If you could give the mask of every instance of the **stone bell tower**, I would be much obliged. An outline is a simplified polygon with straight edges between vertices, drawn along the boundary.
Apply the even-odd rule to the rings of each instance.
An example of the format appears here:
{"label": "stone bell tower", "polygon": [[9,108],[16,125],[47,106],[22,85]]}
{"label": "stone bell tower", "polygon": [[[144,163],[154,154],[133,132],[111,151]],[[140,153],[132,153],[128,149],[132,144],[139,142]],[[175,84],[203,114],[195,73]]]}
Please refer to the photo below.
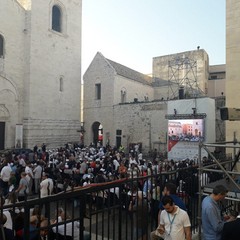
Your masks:
{"label": "stone bell tower", "polygon": [[[16,146],[16,135],[20,134],[22,138],[21,146],[31,148],[35,145],[44,143],[50,147],[61,146],[67,142],[79,142],[80,119],[81,79],[81,36],[82,14],[82,0],[16,0],[8,1],[0,0],[1,4],[0,15],[3,17],[0,23],[0,49],[2,53],[0,57],[0,80],[2,83],[0,86],[0,123],[5,124],[0,130],[3,130],[3,147],[6,148]],[[17,133],[18,126],[22,127],[21,131]]]}

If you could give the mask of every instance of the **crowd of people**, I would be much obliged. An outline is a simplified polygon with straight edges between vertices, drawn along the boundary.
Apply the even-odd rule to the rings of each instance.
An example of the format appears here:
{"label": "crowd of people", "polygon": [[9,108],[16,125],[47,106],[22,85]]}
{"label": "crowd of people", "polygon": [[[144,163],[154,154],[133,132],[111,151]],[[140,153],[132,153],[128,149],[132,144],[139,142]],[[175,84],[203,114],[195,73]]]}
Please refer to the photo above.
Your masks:
{"label": "crowd of people", "polygon": [[172,160],[158,159],[156,155],[152,158],[144,159],[142,153],[136,147],[126,156],[123,148],[101,147],[96,148],[92,146],[86,147],[76,145],[70,146],[68,144],[63,148],[47,150],[45,144],[40,147],[34,147],[32,152],[13,155],[9,155],[1,156],[0,163],[0,185],[3,196],[7,196],[9,192],[14,191],[18,193],[19,200],[22,201],[24,197],[39,194],[41,198],[58,191],[77,186],[82,186],[93,182],[97,183],[104,181],[122,178],[129,176],[134,177],[146,174],[165,172],[176,169],[194,165],[196,163],[192,160],[188,160],[176,162]]}
{"label": "crowd of people", "polygon": [[[11,153],[1,156],[0,169],[0,183],[1,197],[2,201],[1,205],[24,201],[30,198],[38,197],[43,198],[53,194],[94,183],[102,183],[122,178],[134,178],[162,173],[197,165],[194,160],[187,159],[180,161],[169,160],[159,157],[156,150],[150,157],[145,158],[140,150],[139,146],[135,146],[126,154],[123,147],[116,148],[109,146],[105,147],[101,146],[95,147],[91,145],[87,147],[83,146],[66,144],[65,146],[57,149],[47,149],[45,143],[40,147],[34,146],[33,151],[28,153],[14,154]],[[148,239],[147,232],[145,227],[147,223],[144,217],[149,211],[149,203],[150,201],[151,212],[157,229],[151,233],[151,239],[153,240],[162,238],[176,240],[191,240],[191,226],[187,211],[188,203],[176,193],[183,193],[183,185],[189,183],[186,179],[191,179],[191,184],[196,174],[193,172],[182,171],[184,172],[169,179],[168,174],[161,183],[154,179],[153,183],[149,177],[144,180],[139,180],[137,185],[130,191],[134,191],[135,201],[129,201],[126,207],[129,212],[135,213],[141,211],[141,216],[137,214],[135,219],[136,227],[134,236],[140,239]],[[204,212],[206,202],[208,198],[216,205],[222,198],[215,198],[212,196],[224,194],[218,190],[209,197],[206,197],[203,202],[203,232],[206,240],[211,240],[215,239],[219,240],[225,225],[224,221],[220,222],[214,222],[213,214],[209,220]],[[31,240],[39,239],[39,237],[49,236],[49,231],[35,231],[37,226],[46,226],[50,221],[43,216],[39,223],[39,216],[37,217],[33,214],[30,218],[30,224]],[[1,215],[0,222],[4,227],[6,233],[7,239],[21,239],[24,234],[21,227],[14,232],[10,232],[13,228],[7,210]],[[55,228],[51,228],[51,235],[57,234],[70,234],[71,231],[78,228],[78,222],[69,222],[69,233],[64,229],[59,226],[57,233]],[[52,223],[56,221],[65,221],[68,214],[62,211]],[[206,184],[212,180],[210,175],[205,173],[201,177],[202,184]],[[214,223],[217,227],[213,226],[212,232],[206,229],[204,225],[208,220],[210,224]],[[84,240],[90,239],[89,233],[84,232]],[[195,193],[196,189],[187,193],[190,195]],[[118,194],[115,188],[113,193]],[[221,218],[220,211],[217,217]]]}

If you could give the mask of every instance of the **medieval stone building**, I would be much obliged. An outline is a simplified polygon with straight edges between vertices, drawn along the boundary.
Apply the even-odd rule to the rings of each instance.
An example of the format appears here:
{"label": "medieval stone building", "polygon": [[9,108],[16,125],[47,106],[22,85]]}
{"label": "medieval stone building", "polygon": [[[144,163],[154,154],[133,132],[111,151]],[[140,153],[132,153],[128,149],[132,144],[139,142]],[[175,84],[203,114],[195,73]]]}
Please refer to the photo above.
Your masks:
{"label": "medieval stone building", "polygon": [[32,148],[35,144],[40,144],[44,143],[50,146],[58,146],[62,145],[68,141],[79,141],[80,117],[81,60],[81,22],[82,0],[71,1],[65,0],[46,0],[42,1],[32,0],[0,0],[0,14],[1,18],[0,25],[0,140],[0,149],[12,147],[28,147]]}
{"label": "medieval stone building", "polygon": [[[187,99],[186,104],[192,107],[184,108],[187,106],[180,107],[177,103],[179,113],[184,114],[184,113],[191,114],[197,98],[207,98],[209,77],[214,74],[220,75],[211,68],[209,72],[208,54],[202,49],[198,49],[191,51],[153,58],[153,73],[151,77],[140,73],[104,57],[101,53],[97,53],[83,77],[84,83],[84,127],[85,131],[84,136],[84,140],[85,144],[101,142],[103,145],[107,144],[119,146],[123,145],[126,149],[135,144],[141,145],[145,152],[154,149],[165,151],[167,146],[168,123],[166,116],[169,112],[169,102],[183,100]],[[215,141],[215,132],[212,137],[211,141]],[[202,111],[201,103],[198,107]],[[217,88],[217,83],[212,87]],[[209,90],[214,93],[217,91]]]}

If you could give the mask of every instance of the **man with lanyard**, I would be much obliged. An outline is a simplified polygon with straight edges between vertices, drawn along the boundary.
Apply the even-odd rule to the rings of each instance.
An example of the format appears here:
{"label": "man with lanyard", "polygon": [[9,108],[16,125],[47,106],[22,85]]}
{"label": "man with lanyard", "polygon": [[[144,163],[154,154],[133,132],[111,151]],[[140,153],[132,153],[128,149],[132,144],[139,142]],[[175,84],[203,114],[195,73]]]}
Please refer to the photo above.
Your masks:
{"label": "man with lanyard", "polygon": [[[187,209],[184,203],[181,198],[178,197],[176,193],[176,189],[177,189],[176,185],[172,183],[166,183],[166,184],[163,191],[163,196],[170,196],[173,200],[175,204],[176,205],[180,208],[185,211],[187,211]],[[158,228],[156,231],[151,232],[150,237],[151,240],[161,240],[162,238],[156,234],[158,232]],[[158,220],[158,226],[160,222],[160,216],[163,209],[164,211],[164,207],[162,201],[161,201],[159,205]]]}
{"label": "man with lanyard", "polygon": [[191,226],[190,222],[189,217],[186,211],[183,210],[174,204],[173,199],[169,196],[164,196],[162,200],[162,202],[164,209],[161,213],[160,218],[160,224],[157,230],[158,230],[160,236],[164,238],[164,240],[191,240]]}

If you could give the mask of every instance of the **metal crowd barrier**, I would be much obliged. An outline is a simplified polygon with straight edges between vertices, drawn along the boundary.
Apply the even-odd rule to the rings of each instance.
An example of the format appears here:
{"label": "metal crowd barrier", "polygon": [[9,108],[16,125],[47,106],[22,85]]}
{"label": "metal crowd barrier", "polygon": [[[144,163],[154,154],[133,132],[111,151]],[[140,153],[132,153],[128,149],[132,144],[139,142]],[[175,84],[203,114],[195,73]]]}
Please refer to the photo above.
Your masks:
{"label": "metal crowd barrier", "polygon": [[[192,232],[195,233],[198,229],[198,171],[197,167],[189,167],[169,172],[165,172],[146,176],[140,176],[136,178],[126,178],[100,184],[91,184],[84,187],[78,187],[43,198],[29,199],[22,202],[17,202],[7,205],[0,204],[0,217],[8,210],[12,218],[12,226],[16,239],[33,240],[44,239],[40,235],[44,233],[48,240],[55,239],[78,239],[82,240],[95,239],[131,240],[142,239],[138,230],[143,229],[146,234],[145,239],[150,239],[150,232],[156,229],[157,223],[157,215],[159,202],[165,183],[170,182],[175,183],[178,187],[178,194],[186,204],[192,227]],[[37,209],[37,220],[32,224],[32,209]],[[160,187],[160,197],[155,191],[157,186]],[[131,202],[135,202],[136,209],[131,208]],[[145,192],[138,193],[138,189],[144,189]],[[138,200],[136,200],[138,194],[142,194]],[[39,223],[45,221],[44,227]],[[31,238],[34,234],[35,238]]]}

